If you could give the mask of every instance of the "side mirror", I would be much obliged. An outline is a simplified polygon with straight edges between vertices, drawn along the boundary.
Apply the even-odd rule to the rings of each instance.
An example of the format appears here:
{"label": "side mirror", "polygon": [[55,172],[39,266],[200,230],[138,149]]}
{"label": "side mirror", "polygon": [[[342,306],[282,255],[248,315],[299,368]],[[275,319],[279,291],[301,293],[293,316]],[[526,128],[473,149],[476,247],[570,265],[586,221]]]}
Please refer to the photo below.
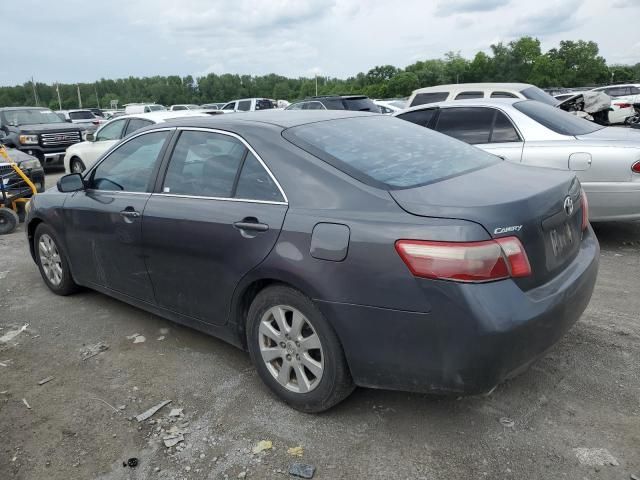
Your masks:
{"label": "side mirror", "polygon": [[90,142],[94,142],[95,140],[95,134],[92,132],[87,132],[85,136],[85,140]]}
{"label": "side mirror", "polygon": [[66,175],[62,177],[58,180],[57,185],[58,191],[63,193],[67,193],[84,190],[85,186],[84,181],[80,173],[72,173]]}

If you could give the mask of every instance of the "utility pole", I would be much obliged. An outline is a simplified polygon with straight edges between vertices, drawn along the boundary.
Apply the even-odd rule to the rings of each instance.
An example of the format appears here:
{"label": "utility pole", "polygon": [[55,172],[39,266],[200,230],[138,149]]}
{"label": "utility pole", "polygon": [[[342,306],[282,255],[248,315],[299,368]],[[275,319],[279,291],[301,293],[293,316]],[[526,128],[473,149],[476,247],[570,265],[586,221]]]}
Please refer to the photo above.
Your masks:
{"label": "utility pole", "polygon": [[94,89],[96,97],[97,107],[99,109],[100,109],[99,96],[98,98],[97,86],[94,85]]}
{"label": "utility pole", "polygon": [[78,98],[79,108],[82,108],[82,102],[81,95],[79,87],[79,84],[77,84],[77,92]]}
{"label": "utility pole", "polygon": [[315,73],[315,96],[318,96],[318,80],[317,73]]}
{"label": "utility pole", "polygon": [[36,87],[33,77],[31,77],[32,89],[33,87],[34,100],[37,107],[39,107],[39,99],[38,99]]}
{"label": "utility pole", "polygon": [[59,106],[59,110],[62,110],[62,106],[60,94],[59,89],[59,83],[56,82],[56,90]]}

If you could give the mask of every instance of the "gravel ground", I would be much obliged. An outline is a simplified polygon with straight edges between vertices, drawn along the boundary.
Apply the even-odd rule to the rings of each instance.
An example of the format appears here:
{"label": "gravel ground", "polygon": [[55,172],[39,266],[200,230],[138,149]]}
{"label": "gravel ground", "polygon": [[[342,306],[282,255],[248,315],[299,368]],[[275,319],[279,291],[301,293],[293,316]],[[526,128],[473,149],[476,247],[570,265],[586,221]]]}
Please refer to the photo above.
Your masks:
{"label": "gravel ground", "polygon": [[[273,398],[261,384],[246,354],[224,343],[89,290],[68,298],[56,297],[45,287],[28,253],[23,227],[0,240],[0,479],[153,479],[286,478],[290,463],[298,461],[316,466],[316,479],[467,479],[472,478],[555,479],[629,479],[640,472],[640,298],[637,291],[640,266],[640,224],[613,224],[596,227],[602,246],[601,268],[594,296],[582,319],[548,355],[521,376],[500,386],[490,396],[454,398],[359,389],[344,403],[322,415],[307,415],[291,410]],[[144,422],[132,418],[164,400],[173,401]],[[161,441],[172,429],[184,434],[178,447],[165,448]],[[83,361],[82,351],[102,341],[109,349]],[[255,455],[252,450],[262,439],[271,441],[273,447]],[[300,446],[304,451],[301,457],[292,456],[287,449]],[[122,466],[132,456],[140,461],[135,468]],[[169,417],[173,408],[182,410],[182,416]],[[12,339],[6,340],[24,325],[29,325]],[[37,383],[47,377],[55,377],[41,386]]]}

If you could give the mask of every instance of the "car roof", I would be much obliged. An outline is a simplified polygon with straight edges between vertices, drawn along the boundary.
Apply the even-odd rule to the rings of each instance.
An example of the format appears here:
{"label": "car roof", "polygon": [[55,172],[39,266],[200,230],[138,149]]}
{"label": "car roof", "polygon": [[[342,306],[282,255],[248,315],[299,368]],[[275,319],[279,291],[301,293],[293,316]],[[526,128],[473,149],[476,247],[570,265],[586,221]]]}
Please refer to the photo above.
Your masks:
{"label": "car roof", "polygon": [[156,122],[156,123],[165,121],[170,119],[174,119],[183,117],[187,117],[210,116],[197,111],[183,110],[181,111],[159,111],[143,113],[121,115],[115,118],[118,119],[137,118],[144,119]]}
{"label": "car roof", "polygon": [[26,106],[20,106],[18,107],[0,107],[0,111],[17,110],[34,110],[32,109],[41,110],[51,110],[50,108],[46,107]]}
{"label": "car roof", "polygon": [[439,89],[443,90],[448,89],[473,88],[481,90],[488,89],[496,89],[496,88],[520,90],[533,86],[534,85],[523,83],[516,83],[506,82],[504,83],[471,83],[449,84],[439,85],[421,88],[413,91],[414,94],[432,91]]}
{"label": "car roof", "polygon": [[438,107],[461,106],[494,106],[499,105],[506,106],[510,106],[516,103],[526,101],[532,101],[519,98],[501,98],[485,99],[481,98],[479,99],[451,100],[451,101],[436,102],[418,105],[408,108],[397,113],[401,114],[410,111],[421,110]]}
{"label": "car roof", "polygon": [[368,98],[367,96],[363,95],[324,95],[320,96],[316,96],[306,97],[305,100],[311,100],[332,99],[334,98],[339,99],[364,99]]}
{"label": "car roof", "polygon": [[633,86],[636,87],[640,87],[640,83],[627,83],[623,84],[617,84],[609,85],[598,87],[594,87],[593,90],[599,90],[608,88],[625,87],[629,87]]}
{"label": "car roof", "polygon": [[306,110],[294,111],[274,110],[276,109],[256,112],[243,112],[236,115],[214,115],[190,116],[186,118],[179,118],[171,121],[169,125],[209,128],[223,127],[231,128],[235,126],[242,127],[252,123],[257,124],[266,124],[280,127],[284,129],[311,123],[344,118],[373,116],[378,114],[367,112],[360,112],[341,110]]}

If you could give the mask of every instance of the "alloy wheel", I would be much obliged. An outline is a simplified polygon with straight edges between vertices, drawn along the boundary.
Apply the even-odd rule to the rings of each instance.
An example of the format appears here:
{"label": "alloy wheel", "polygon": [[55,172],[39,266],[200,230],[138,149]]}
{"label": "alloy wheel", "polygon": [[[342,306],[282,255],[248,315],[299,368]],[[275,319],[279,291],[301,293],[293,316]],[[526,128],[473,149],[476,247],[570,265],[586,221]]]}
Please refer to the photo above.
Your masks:
{"label": "alloy wheel", "polygon": [[310,321],[298,310],[292,306],[278,305],[267,310],[262,317],[259,328],[259,344],[261,356],[268,370],[281,386],[294,393],[307,393],[315,389],[319,384],[322,378],[324,370],[324,356],[320,339]]}
{"label": "alloy wheel", "polygon": [[57,246],[51,236],[45,233],[40,236],[38,244],[38,254],[40,263],[47,279],[52,285],[57,286],[62,282],[63,275],[62,262]]}

